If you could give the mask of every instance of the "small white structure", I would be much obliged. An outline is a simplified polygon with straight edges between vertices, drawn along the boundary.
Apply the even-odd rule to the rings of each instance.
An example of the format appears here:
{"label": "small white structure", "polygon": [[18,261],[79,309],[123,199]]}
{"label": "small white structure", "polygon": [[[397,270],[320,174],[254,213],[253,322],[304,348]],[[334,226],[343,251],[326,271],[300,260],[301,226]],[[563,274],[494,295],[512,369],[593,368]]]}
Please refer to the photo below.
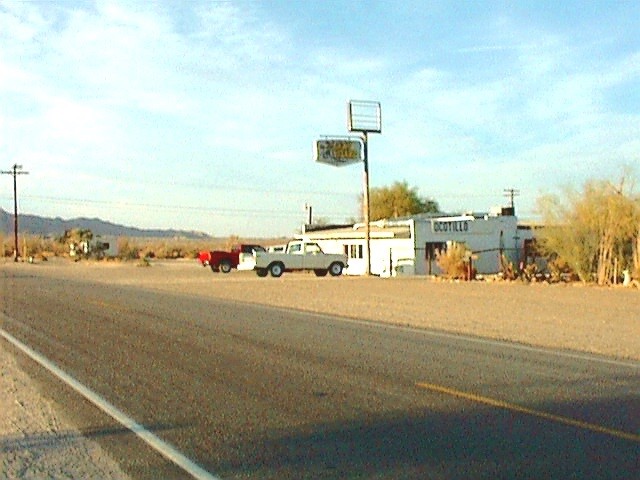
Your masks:
{"label": "small white structure", "polygon": [[[488,213],[471,213],[451,215],[435,214],[422,214],[400,219],[375,221],[370,224],[370,252],[371,274],[383,276],[410,275],[433,275],[441,273],[436,261],[436,252],[454,243],[464,244],[473,254],[473,266],[480,275],[500,272],[502,258],[516,266],[525,259],[527,246],[532,240],[532,229],[518,228],[517,219],[511,208],[493,209]],[[344,274],[353,275],[363,275],[366,271],[364,252],[366,241],[365,224],[357,224],[350,226],[319,228],[306,228],[304,238],[317,242],[326,253],[345,253],[348,257],[348,266]]]}

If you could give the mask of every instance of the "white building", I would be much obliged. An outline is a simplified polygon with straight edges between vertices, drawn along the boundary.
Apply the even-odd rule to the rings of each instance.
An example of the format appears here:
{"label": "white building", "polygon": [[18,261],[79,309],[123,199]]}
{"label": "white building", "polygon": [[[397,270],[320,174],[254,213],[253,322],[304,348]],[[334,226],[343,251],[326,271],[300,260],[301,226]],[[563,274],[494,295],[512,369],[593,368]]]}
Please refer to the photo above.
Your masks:
{"label": "white building", "polygon": [[[527,256],[526,250],[532,239],[532,229],[518,227],[517,218],[509,207],[485,213],[473,213],[457,215],[425,214],[399,219],[375,221],[370,224],[370,261],[372,274],[384,276],[407,275],[428,275],[441,273],[436,261],[436,251],[446,248],[453,243],[463,243],[473,254],[473,266],[478,273],[485,274],[500,272],[502,255],[516,266]],[[366,260],[364,254],[366,235],[365,224],[356,224],[352,226],[307,228],[303,236],[318,243],[326,253],[346,253],[349,258],[348,267],[344,273],[350,275],[363,275],[366,271]]]}

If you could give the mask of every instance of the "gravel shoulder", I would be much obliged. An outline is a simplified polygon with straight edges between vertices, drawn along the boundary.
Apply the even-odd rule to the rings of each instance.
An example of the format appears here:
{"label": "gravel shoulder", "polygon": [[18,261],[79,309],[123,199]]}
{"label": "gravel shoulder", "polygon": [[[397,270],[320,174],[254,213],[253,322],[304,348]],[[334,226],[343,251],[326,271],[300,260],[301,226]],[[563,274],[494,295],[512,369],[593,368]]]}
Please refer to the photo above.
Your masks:
{"label": "gravel shoulder", "polygon": [[[32,265],[9,262],[0,263],[0,278],[25,273],[117,285],[135,285],[154,290],[292,308],[341,316],[516,342],[537,346],[592,353],[620,359],[640,360],[640,290],[620,287],[606,288],[577,285],[561,285],[475,282],[463,283],[438,282],[425,278],[320,278],[304,274],[286,274],[280,278],[259,278],[252,272],[233,272],[227,275],[216,274],[192,261],[158,262],[149,267],[140,267],[133,264],[72,262],[56,260]],[[19,368],[5,340],[0,338],[0,457],[0,477],[21,479],[96,478],[124,479],[128,478],[96,443],[85,438],[65,418],[63,410],[38,392],[37,387]]]}

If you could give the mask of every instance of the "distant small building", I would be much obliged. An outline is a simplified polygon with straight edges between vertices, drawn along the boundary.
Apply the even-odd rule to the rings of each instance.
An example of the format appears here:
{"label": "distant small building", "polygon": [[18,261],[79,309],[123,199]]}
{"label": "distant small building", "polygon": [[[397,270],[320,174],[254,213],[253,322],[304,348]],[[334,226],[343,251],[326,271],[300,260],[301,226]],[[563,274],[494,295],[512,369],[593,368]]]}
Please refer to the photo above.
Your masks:
{"label": "distant small building", "polygon": [[99,259],[106,258],[112,258],[118,255],[117,237],[102,237],[100,236],[91,240],[85,240],[78,242],[69,242],[69,253],[70,257],[78,259],[83,258],[95,258]]}
{"label": "distant small building", "polygon": [[[372,274],[384,276],[407,275],[436,275],[442,273],[436,262],[436,252],[454,243],[464,244],[473,254],[473,266],[478,273],[489,274],[500,272],[502,258],[517,267],[527,256],[526,248],[533,239],[533,229],[519,229],[517,218],[511,208],[501,208],[486,213],[442,214],[421,214],[399,219],[387,219],[370,223],[370,261]],[[364,252],[366,240],[365,224],[350,225],[323,227],[307,226],[303,236],[318,243],[326,253],[346,253],[349,259],[345,275],[363,275],[366,271]]]}
{"label": "distant small building", "polygon": [[92,246],[92,250],[95,254],[101,258],[112,258],[117,257],[119,253],[118,244],[118,237],[112,236],[98,236],[94,241]]}

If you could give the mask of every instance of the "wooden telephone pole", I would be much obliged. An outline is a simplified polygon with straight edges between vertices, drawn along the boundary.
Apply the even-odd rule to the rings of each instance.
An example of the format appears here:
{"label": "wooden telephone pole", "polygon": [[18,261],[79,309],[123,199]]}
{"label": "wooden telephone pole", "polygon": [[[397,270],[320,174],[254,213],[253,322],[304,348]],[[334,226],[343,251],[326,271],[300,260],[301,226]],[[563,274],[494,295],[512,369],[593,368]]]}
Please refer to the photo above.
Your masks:
{"label": "wooden telephone pole", "polygon": [[504,189],[504,196],[509,197],[510,199],[510,208],[512,209],[514,216],[515,214],[515,196],[517,196],[520,194],[519,190],[512,188],[508,188],[510,189]]}
{"label": "wooden telephone pole", "polygon": [[27,174],[30,172],[23,171],[21,165],[14,164],[10,171],[0,171],[0,174],[6,174],[13,175],[14,204],[14,261],[18,262],[19,255],[18,232],[18,217],[17,194],[17,175],[23,174]]}

